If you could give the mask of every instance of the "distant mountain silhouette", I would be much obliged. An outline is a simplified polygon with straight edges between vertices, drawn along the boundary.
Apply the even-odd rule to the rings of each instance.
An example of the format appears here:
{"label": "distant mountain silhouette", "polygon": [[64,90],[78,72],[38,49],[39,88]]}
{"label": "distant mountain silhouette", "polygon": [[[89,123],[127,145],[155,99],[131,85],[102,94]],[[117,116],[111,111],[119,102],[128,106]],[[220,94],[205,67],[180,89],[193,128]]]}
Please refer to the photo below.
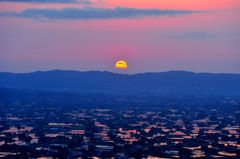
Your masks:
{"label": "distant mountain silhouette", "polygon": [[181,71],[173,71],[157,73],[144,73],[131,75],[117,74],[109,72],[91,71],[87,72],[71,71],[54,70],[44,72],[40,71],[31,73],[20,73],[16,74],[12,73],[0,73],[0,86],[5,87],[15,88],[22,89],[36,89],[59,90],[93,90],[116,91],[161,91],[182,91],[182,92],[191,90],[198,91],[204,90],[207,91],[231,91],[239,93],[240,91],[240,74],[223,74],[201,73],[197,73]]}

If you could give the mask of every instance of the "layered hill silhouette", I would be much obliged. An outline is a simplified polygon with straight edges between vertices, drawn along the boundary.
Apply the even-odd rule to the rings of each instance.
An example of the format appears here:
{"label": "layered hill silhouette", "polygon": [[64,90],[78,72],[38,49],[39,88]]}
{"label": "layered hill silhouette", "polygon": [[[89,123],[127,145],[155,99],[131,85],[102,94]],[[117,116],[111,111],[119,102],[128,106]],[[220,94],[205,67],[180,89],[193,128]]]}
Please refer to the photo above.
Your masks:
{"label": "layered hill silhouette", "polygon": [[109,72],[91,71],[86,72],[72,71],[55,70],[43,72],[41,71],[30,73],[0,73],[0,86],[2,87],[22,89],[34,89],[61,90],[94,90],[117,91],[136,91],[140,90],[151,91],[171,91],[178,90],[185,91],[192,90],[199,91],[197,90],[213,91],[231,91],[239,93],[240,91],[240,74],[223,74],[201,73],[197,73],[182,71],[173,71],[157,73],[145,73],[130,75],[118,74]]}

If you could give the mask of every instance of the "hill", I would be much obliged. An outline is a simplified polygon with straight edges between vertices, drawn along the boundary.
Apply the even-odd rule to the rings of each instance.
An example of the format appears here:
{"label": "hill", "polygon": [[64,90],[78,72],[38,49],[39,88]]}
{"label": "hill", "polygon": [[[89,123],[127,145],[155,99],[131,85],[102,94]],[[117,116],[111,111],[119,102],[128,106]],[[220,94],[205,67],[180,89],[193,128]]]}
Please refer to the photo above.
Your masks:
{"label": "hill", "polygon": [[40,71],[31,73],[0,73],[0,86],[4,87],[21,89],[54,90],[72,90],[81,91],[85,90],[92,91],[110,91],[130,92],[147,91],[154,92],[152,91],[167,92],[177,92],[188,93],[185,91],[192,91],[196,92],[200,91],[209,92],[231,92],[240,93],[240,74],[223,74],[201,73],[197,73],[181,71],[173,71],[157,73],[144,73],[131,75],[117,74],[109,72],[91,71],[86,72],[72,71],[54,70],[44,72]]}

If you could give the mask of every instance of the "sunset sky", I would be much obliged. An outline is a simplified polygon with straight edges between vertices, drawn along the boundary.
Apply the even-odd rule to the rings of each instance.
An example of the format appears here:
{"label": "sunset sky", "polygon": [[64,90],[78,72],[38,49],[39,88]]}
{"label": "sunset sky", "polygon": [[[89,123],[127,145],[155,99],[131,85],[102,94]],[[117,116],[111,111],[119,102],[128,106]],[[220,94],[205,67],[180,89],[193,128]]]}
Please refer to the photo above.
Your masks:
{"label": "sunset sky", "polygon": [[102,71],[119,72],[115,67],[115,63],[119,60],[126,60],[129,69],[123,70],[130,74],[149,72],[160,72],[174,70],[181,70],[197,72],[224,73],[240,73],[240,0],[137,0],[135,1],[123,0],[42,0],[0,0],[0,72],[19,72],[23,73],[27,72],[52,70],[56,69],[85,71],[98,70]]}

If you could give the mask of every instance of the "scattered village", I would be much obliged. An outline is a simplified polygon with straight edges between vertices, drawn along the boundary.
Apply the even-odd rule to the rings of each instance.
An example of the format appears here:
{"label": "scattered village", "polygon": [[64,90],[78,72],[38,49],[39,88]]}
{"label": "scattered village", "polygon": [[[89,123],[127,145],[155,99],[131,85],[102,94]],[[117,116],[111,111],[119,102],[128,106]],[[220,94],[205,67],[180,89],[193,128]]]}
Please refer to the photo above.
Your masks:
{"label": "scattered village", "polygon": [[0,102],[0,157],[11,158],[60,158],[140,158],[240,158],[240,108],[240,96],[186,95],[179,96],[175,95],[157,94],[152,95],[146,94],[122,94],[114,95],[106,93],[77,93],[33,92],[15,91],[14,93],[10,90],[6,96],[1,95]]}

